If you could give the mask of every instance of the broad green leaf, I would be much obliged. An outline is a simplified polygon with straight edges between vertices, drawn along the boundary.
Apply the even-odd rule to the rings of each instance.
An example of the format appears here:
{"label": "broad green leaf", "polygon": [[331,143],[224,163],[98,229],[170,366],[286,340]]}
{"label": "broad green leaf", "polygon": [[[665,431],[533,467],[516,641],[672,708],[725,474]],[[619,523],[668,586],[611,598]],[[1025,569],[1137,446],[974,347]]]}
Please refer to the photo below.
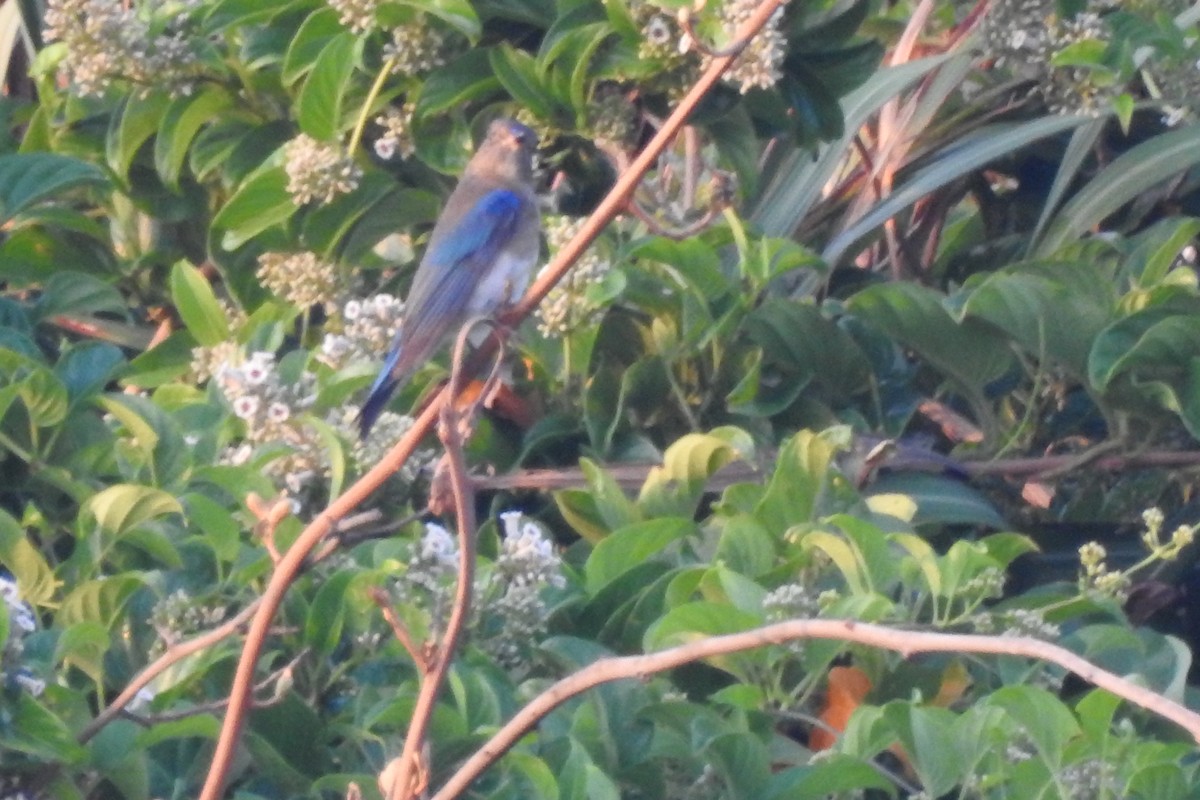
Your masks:
{"label": "broad green leaf", "polygon": [[1086,375],[1088,355],[1096,336],[1112,319],[1116,309],[1116,296],[1112,272],[1091,261],[1048,262],[1017,265],[990,275],[971,292],[959,314],[959,319],[976,318],[994,325],[1019,344],[1029,356],[1040,361],[1053,360],[1080,378]]}
{"label": "broad green leaf", "polygon": [[417,103],[416,113],[418,117],[428,117],[464,105],[468,102],[492,93],[502,87],[492,70],[490,48],[476,48],[463,53],[448,64],[434,71],[424,82]]}
{"label": "broad green leaf", "polygon": [[750,458],[753,452],[753,442],[745,432],[733,427],[716,428],[706,434],[688,434],[675,441],[664,454],[663,465],[652,469],[648,475],[638,499],[638,509],[648,517],[677,514],[689,516],[693,513],[709,478],[725,465],[735,460]]}
{"label": "broad green leaf", "polygon": [[892,702],[883,707],[883,715],[899,738],[923,787],[933,797],[939,797],[948,792],[964,778],[963,770],[970,765],[960,756],[958,739],[955,732],[955,715],[944,708],[915,706],[906,702]]}
{"label": "broad green leaf", "polygon": [[646,634],[645,642],[647,651],[685,643],[696,639],[739,632],[753,628],[761,621],[761,616],[738,611],[725,603],[698,601],[676,607],[663,616]]}
{"label": "broad green leaf", "polygon": [[1146,370],[1173,370],[1182,375],[1189,361],[1200,356],[1200,320],[1191,315],[1178,314],[1162,308],[1153,307],[1119,320],[1101,332],[1095,340],[1089,358],[1088,378],[1094,387],[1103,392],[1119,374]]}
{"label": "broad green leaf", "polygon": [[6,223],[36,204],[73,189],[84,187],[99,187],[107,184],[103,174],[93,165],[68,156],[50,153],[13,153],[0,155],[0,224]]}
{"label": "broad green leaf", "polygon": [[1012,363],[1012,355],[1006,341],[991,328],[968,318],[958,324],[944,306],[945,297],[934,290],[912,283],[876,284],[855,294],[848,302],[848,308],[860,317],[915,350],[933,366],[975,396],[980,396],[984,385],[1004,373]]}
{"label": "broad green leaf", "polygon": [[332,38],[323,48],[301,90],[296,103],[296,118],[302,131],[320,141],[332,141],[336,139],[341,129],[344,99],[357,61],[361,54],[362,40],[348,31]]}
{"label": "broad green leaf", "polygon": [[115,174],[123,179],[127,176],[131,165],[142,145],[158,131],[160,123],[169,101],[165,93],[155,92],[142,97],[134,93],[125,98],[118,111],[112,116],[106,141],[106,161]]}
{"label": "broad green leaf", "polygon": [[283,62],[281,77],[285,85],[290,85],[311,70],[328,42],[345,30],[339,21],[337,12],[332,7],[323,7],[309,14],[293,36]]}
{"label": "broad green leaf", "polygon": [[46,559],[14,518],[6,512],[0,510],[0,562],[12,575],[19,587],[21,598],[35,606],[45,606],[52,601],[61,582],[56,577]]}
{"label": "broad green leaf", "polygon": [[776,539],[752,514],[740,513],[720,521],[720,534],[715,555],[716,561],[739,573],[753,577],[759,576],[775,567]]}
{"label": "broad green leaf", "polygon": [[169,514],[182,514],[183,508],[175,497],[161,490],[146,486],[124,484],[108,487],[95,495],[84,508],[101,530],[113,537],[118,537],[151,520]]}
{"label": "broad green leaf", "polygon": [[869,574],[865,561],[856,547],[841,536],[825,531],[810,531],[803,536],[800,543],[806,551],[819,550],[838,568],[853,594],[865,594],[872,591]]}
{"label": "broad green leaf", "polygon": [[389,0],[389,2],[412,7],[438,18],[445,22],[468,38],[472,43],[476,42],[482,34],[482,25],[478,15],[468,0]]}
{"label": "broad green leaf", "polygon": [[95,682],[101,683],[105,680],[104,657],[111,645],[109,626],[93,620],[75,622],[64,630],[56,642],[55,660],[79,669]]}
{"label": "broad green leaf", "polygon": [[282,168],[268,168],[243,183],[213,218],[211,226],[212,233],[220,236],[217,240],[221,249],[231,251],[240,247],[258,234],[288,219],[298,210],[287,190],[287,177]]}
{"label": "broad green leaf", "polygon": [[194,267],[186,261],[179,261],[173,266],[170,277],[170,287],[172,302],[188,330],[199,344],[210,347],[230,340],[231,334],[226,316],[219,303],[208,280]]}
{"label": "broad green leaf", "polygon": [[1024,727],[1026,733],[1038,748],[1040,757],[1053,766],[1061,762],[1063,749],[1068,741],[1079,733],[1079,726],[1073,714],[1057,697],[1046,690],[1038,687],[1024,685],[1006,687],[999,689],[983,700],[984,704],[1004,709],[1012,719]]}
{"label": "broad green leaf", "polygon": [[0,748],[28,755],[45,762],[71,765],[83,763],[87,752],[78,744],[66,723],[29,694],[20,691],[9,707],[10,718],[4,726],[0,727]]}
{"label": "broad green leaf", "polygon": [[653,557],[670,544],[695,532],[695,525],[690,520],[668,517],[633,523],[610,534],[597,544],[588,559],[585,568],[586,590],[594,594],[626,572]]}
{"label": "broad green leaf", "polygon": [[998,529],[1006,528],[1006,523],[991,501],[977,489],[962,480],[943,475],[930,474],[921,472],[902,472],[898,471],[882,475],[867,490],[868,495],[902,495],[911,499],[916,505],[916,513],[912,520],[915,525],[938,525],[957,524],[978,525]]}
{"label": "broad green leaf", "polygon": [[88,580],[74,587],[65,597],[55,617],[55,627],[65,629],[79,622],[97,622],[109,630],[119,623],[126,603],[135,591],[143,585],[141,579],[128,573],[117,576]]}
{"label": "broad green leaf", "polygon": [[305,626],[304,636],[307,646],[313,648],[320,657],[327,658],[340,642],[347,612],[346,593],[357,573],[353,570],[342,570],[323,580],[320,587],[309,608]]}
{"label": "broad green leaf", "polygon": [[489,62],[494,75],[513,98],[540,120],[554,120],[557,104],[553,95],[544,85],[533,57],[505,43],[489,50]]}
{"label": "broad green leaf", "polygon": [[86,316],[99,312],[108,312],[127,316],[126,302],[118,290],[111,285],[92,276],[67,270],[61,270],[50,277],[43,286],[42,294],[33,309],[33,318],[39,322],[46,321],[60,315]]}
{"label": "broad green leaf", "polygon": [[178,189],[180,175],[191,145],[200,129],[208,124],[219,120],[224,113],[233,106],[233,99],[225,88],[207,84],[199,93],[176,98],[166,110],[155,144],[155,168],[168,187]]}

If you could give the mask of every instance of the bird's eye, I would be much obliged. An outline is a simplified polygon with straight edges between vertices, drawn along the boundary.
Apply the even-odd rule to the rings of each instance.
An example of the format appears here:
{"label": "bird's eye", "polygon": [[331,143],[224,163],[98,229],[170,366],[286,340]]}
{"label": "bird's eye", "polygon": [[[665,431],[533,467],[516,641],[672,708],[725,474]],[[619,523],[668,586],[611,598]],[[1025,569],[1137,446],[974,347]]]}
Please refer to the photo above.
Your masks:
{"label": "bird's eye", "polygon": [[527,132],[520,130],[514,130],[513,135],[514,139],[519,145],[523,145],[527,143],[529,139]]}

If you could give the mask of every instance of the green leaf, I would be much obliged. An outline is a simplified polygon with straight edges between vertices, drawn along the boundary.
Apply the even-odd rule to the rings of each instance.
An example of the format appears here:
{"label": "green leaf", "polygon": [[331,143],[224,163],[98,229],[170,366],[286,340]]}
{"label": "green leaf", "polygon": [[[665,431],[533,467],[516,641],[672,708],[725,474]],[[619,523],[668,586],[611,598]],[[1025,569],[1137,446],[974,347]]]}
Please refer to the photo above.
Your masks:
{"label": "green leaf", "polygon": [[536,118],[544,120],[554,120],[557,105],[553,95],[543,84],[534,58],[523,51],[514,48],[505,42],[489,51],[489,61],[493,73],[514,100],[531,112]]}
{"label": "green leaf", "polygon": [[916,503],[917,512],[912,521],[915,525],[940,525],[955,524],[978,525],[998,529],[1006,527],[1005,521],[985,495],[967,483],[948,476],[916,472],[892,472],[883,475],[870,485],[867,492],[869,496],[881,494],[899,494],[909,497]]}
{"label": "green leaf", "polygon": [[461,54],[450,63],[434,71],[422,85],[415,112],[418,118],[429,117],[466,104],[494,92],[501,87],[501,83],[494,74],[491,65],[491,50],[487,48],[475,48]]}
{"label": "green leaf", "polygon": [[1153,307],[1115,322],[1103,331],[1094,341],[1088,364],[1088,376],[1093,386],[1102,391],[1119,375],[1126,372],[1160,368],[1182,372],[1191,359],[1200,357],[1200,320],[1191,315],[1177,314],[1162,308]]}
{"label": "green leaf", "polygon": [[191,144],[202,127],[219,119],[233,104],[233,99],[225,88],[207,84],[198,94],[177,97],[166,110],[155,144],[155,168],[168,187],[179,190],[179,178]]}
{"label": "green leaf", "polygon": [[142,586],[142,580],[128,572],[118,576],[89,580],[81,583],[67,594],[55,617],[55,626],[64,629],[80,622],[97,622],[110,631],[120,622],[124,607],[133,593]]}
{"label": "green leaf", "polygon": [[955,729],[955,714],[945,709],[934,707],[919,707],[906,702],[892,702],[883,707],[883,715],[899,738],[907,753],[924,789],[932,797],[939,797],[950,791],[965,776],[961,773],[970,764],[962,759]]}
{"label": "green leaf", "polygon": [[683,604],[670,610],[648,629],[644,638],[644,645],[647,652],[684,644],[691,641],[748,630],[762,623],[761,617],[737,610],[726,603],[702,601]]}
{"label": "green leaf", "polygon": [[968,318],[957,324],[943,304],[945,297],[934,290],[914,283],[897,282],[871,286],[853,296],[846,305],[859,317],[915,350],[941,372],[956,381],[962,389],[979,398],[985,384],[1003,374],[1012,365],[1012,354],[1005,340],[992,329]]}
{"label": "green leaf", "polygon": [[675,441],[665,452],[663,465],[650,470],[638,499],[638,509],[647,517],[676,515],[689,516],[693,514],[709,478],[725,465],[737,459],[749,459],[753,453],[753,440],[743,431],[734,427],[722,427],[705,434],[688,434]]}
{"label": "green leaf", "polygon": [[183,508],[175,497],[163,491],[151,487],[129,484],[123,484],[109,487],[96,494],[85,506],[83,510],[90,515],[99,528],[113,537],[119,537],[150,520],[169,514],[182,514]]}
{"label": "green leaf", "polygon": [[1073,714],[1055,695],[1044,689],[1028,685],[1002,687],[983,700],[984,704],[1004,709],[1010,717],[1023,727],[1038,749],[1040,757],[1053,767],[1061,762],[1063,750],[1069,740],[1080,732],[1079,726]]}
{"label": "green leaf", "polygon": [[287,189],[288,179],[282,168],[268,168],[243,183],[213,218],[211,228],[213,235],[219,235],[218,241],[221,249],[231,251],[240,247],[258,234],[289,219],[297,210]]}
{"label": "green leaf", "polygon": [[670,544],[695,532],[695,524],[687,519],[666,517],[633,523],[610,534],[598,543],[589,557],[585,567],[586,588],[592,595],[629,570],[650,559]]}
{"label": "green leaf", "polygon": [[4,511],[0,511],[0,563],[10,572],[20,588],[22,598],[34,606],[45,606],[52,601],[61,582],[55,576],[53,571],[44,556],[27,536],[16,519]]}
{"label": "green leaf", "polygon": [[960,320],[970,317],[985,321],[997,327],[1021,346],[1028,355],[1040,362],[1050,358],[1079,378],[1086,376],[1089,353],[1096,337],[1112,320],[1116,310],[1116,300],[1112,270],[1090,261],[1060,263],[1048,262],[1016,265],[988,276],[970,295],[960,311]]}
{"label": "green leaf", "polygon": [[50,763],[79,764],[86,758],[86,751],[77,743],[65,722],[27,693],[21,691],[9,707],[10,717],[0,729],[0,748],[28,755]]}
{"label": "green leaf", "polygon": [[43,287],[42,294],[33,309],[34,321],[42,322],[59,315],[86,316],[99,312],[111,312],[125,316],[127,312],[125,300],[117,289],[107,283],[89,275],[63,270],[51,275]]}
{"label": "green leaf", "polygon": [[[856,243],[894,216],[933,192],[956,180],[1015,150],[1028,146],[1031,142],[1052,136],[1082,125],[1091,118],[1086,117],[1050,116],[1019,124],[997,123],[956,140],[941,153],[930,156],[928,164],[920,169],[882,201],[830,241],[821,257],[830,264],[840,261]],[[1046,240],[1054,236],[1053,227]]]}
{"label": "green leaf", "polygon": [[347,612],[346,593],[357,573],[353,570],[344,570],[336,573],[323,581],[309,608],[304,631],[306,644],[315,650],[317,655],[323,658],[328,657],[340,642]]}
{"label": "green leaf", "polygon": [[323,48],[298,96],[296,104],[296,117],[301,130],[319,141],[335,141],[341,130],[342,106],[357,60],[361,57],[362,40],[347,31],[332,38]]}
{"label": "green leaf", "polygon": [[468,38],[473,44],[482,36],[482,25],[478,15],[468,0],[389,0],[394,4],[409,6],[438,18],[445,22]]}
{"label": "green leaf", "polygon": [[170,277],[170,290],[173,303],[189,332],[199,344],[210,347],[230,340],[231,334],[226,316],[220,305],[210,284],[199,271],[186,261],[179,261],[173,266]]}
{"label": "green leaf", "polygon": [[112,171],[123,179],[127,176],[132,163],[142,145],[157,132],[168,102],[167,95],[156,92],[141,97],[136,94],[128,96],[121,105],[118,112],[113,114],[106,140],[106,159]]}
{"label": "green leaf", "polygon": [[100,187],[107,183],[103,175],[95,166],[80,160],[62,155],[47,153],[18,153],[0,155],[0,224],[6,223],[35,205],[70,190],[83,187]]}
{"label": "green leaf", "polygon": [[1176,177],[1200,162],[1200,126],[1190,125],[1179,129],[1155,136],[1125,151],[1089,180],[1063,207],[1054,218],[1036,252],[1042,255],[1050,255],[1096,226],[1127,203],[1156,185]]}
{"label": "green leaf", "polygon": [[312,69],[328,42],[345,31],[338,18],[338,13],[332,8],[327,6],[316,10],[309,14],[293,36],[284,58],[281,73],[281,79],[285,86],[289,86]]}

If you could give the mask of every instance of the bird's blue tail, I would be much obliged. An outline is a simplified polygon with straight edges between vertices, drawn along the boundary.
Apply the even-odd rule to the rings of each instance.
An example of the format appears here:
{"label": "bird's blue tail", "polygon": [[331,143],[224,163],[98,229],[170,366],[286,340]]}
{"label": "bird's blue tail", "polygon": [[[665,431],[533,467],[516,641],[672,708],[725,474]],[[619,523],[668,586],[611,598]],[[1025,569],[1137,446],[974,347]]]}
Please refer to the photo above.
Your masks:
{"label": "bird's blue tail", "polygon": [[365,439],[399,383],[385,372],[376,382],[361,408],[358,417],[358,422],[360,438]]}
{"label": "bird's blue tail", "polygon": [[358,419],[360,438],[365,439],[393,393],[401,382],[401,377],[395,374],[395,369],[399,360],[401,349],[398,341],[385,361],[380,373],[371,387],[359,413]]}

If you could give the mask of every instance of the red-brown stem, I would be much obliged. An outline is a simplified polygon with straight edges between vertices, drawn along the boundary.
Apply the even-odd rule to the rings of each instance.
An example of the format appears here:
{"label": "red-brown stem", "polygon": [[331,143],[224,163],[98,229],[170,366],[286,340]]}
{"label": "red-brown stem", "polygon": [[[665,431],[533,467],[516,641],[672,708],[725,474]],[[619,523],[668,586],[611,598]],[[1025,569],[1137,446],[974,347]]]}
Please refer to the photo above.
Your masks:
{"label": "red-brown stem", "polygon": [[763,646],[807,639],[839,640],[895,651],[906,657],[916,653],[938,652],[995,654],[1021,656],[1057,664],[1098,687],[1180,725],[1200,744],[1200,714],[1129,680],[1102,669],[1058,645],[1030,638],[955,634],[906,630],[848,620],[804,619],[783,622],[740,633],[707,638],[651,654],[601,659],[561,680],[528,703],[461,767],[430,800],[450,800],[462,794],[484,771],[557,706],[591,688],[620,679],[642,678],[710,657],[740,652]]}

